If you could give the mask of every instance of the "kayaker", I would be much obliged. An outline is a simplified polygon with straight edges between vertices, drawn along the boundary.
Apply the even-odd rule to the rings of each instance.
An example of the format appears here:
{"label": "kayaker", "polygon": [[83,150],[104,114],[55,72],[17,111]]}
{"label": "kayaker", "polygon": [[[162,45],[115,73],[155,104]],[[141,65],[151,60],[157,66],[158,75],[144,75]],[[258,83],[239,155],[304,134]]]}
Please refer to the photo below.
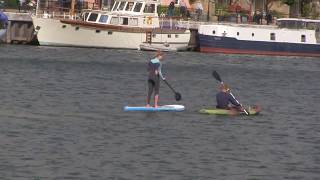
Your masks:
{"label": "kayaker", "polygon": [[238,103],[238,102],[230,93],[230,89],[228,85],[226,84],[221,84],[220,87],[220,93],[219,91],[216,95],[217,106],[215,107],[221,109],[226,109],[230,110],[235,109],[241,111],[242,109],[242,105]]}
{"label": "kayaker", "polygon": [[163,55],[164,55],[161,51],[157,51],[155,58],[151,59],[148,63],[148,86],[147,103],[146,107],[150,107],[150,100],[154,90],[154,107],[156,108],[158,107],[159,97],[160,79],[161,76],[162,80],[165,80],[165,78],[163,75],[161,70],[162,66],[161,61],[163,61]]}

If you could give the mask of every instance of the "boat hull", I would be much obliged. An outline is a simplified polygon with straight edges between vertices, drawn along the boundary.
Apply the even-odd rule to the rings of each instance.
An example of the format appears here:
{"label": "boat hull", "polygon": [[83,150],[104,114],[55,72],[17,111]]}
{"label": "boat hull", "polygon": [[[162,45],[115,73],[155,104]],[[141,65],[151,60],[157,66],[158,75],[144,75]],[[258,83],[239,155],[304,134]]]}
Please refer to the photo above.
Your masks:
{"label": "boat hull", "polygon": [[[66,23],[58,19],[43,18],[33,17],[33,21],[35,28],[36,26],[37,37],[40,45],[51,46],[65,46],[86,47],[109,48],[132,49],[139,49],[140,44],[145,43],[147,34],[146,31],[141,28],[141,31],[133,30],[122,30],[103,28],[99,27],[97,28],[90,26],[85,26],[77,24],[71,24],[67,20]],[[156,34],[156,36],[152,38],[152,43],[158,44],[165,43],[169,43],[172,48],[176,48],[178,49],[182,48],[187,47],[190,39],[190,31],[186,30],[185,32],[178,35],[179,36],[171,35],[169,39],[168,34]]]}
{"label": "boat hull", "polygon": [[[242,112],[234,110],[219,109],[215,108],[204,108],[206,109],[202,109],[199,111],[201,114],[216,115],[248,115],[245,112]],[[261,107],[259,106],[254,106],[251,108],[250,106],[247,110],[249,116],[250,114],[250,116],[254,115],[258,115],[261,111]]]}
{"label": "boat hull", "polygon": [[200,34],[199,35],[200,52],[220,53],[231,54],[247,54],[264,55],[287,56],[309,56],[320,57],[320,44],[308,44],[296,43],[274,42],[256,41],[240,40],[235,39],[237,38],[228,37],[212,36]]}

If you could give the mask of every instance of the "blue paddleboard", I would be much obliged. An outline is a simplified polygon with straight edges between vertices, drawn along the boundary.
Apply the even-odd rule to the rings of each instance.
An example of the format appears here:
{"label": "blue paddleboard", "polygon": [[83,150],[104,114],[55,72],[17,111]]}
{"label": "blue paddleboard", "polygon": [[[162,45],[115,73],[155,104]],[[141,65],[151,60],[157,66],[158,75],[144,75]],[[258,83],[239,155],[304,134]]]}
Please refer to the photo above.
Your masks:
{"label": "blue paddleboard", "polygon": [[151,107],[139,106],[141,107],[135,106],[126,106],[124,107],[124,111],[146,111],[150,112],[161,111],[182,111],[186,108],[182,105],[162,105],[164,106],[160,106],[156,108],[155,107]]}

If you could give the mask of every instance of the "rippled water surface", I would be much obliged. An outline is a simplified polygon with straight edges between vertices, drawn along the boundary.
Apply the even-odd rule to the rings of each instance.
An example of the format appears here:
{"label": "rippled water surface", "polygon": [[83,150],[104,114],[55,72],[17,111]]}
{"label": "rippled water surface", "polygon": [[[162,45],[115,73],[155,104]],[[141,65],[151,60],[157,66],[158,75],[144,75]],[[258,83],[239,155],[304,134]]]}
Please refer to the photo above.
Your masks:
{"label": "rippled water surface", "polygon": [[[153,52],[123,50],[45,47],[29,46],[0,45],[0,179],[173,179],[237,179],[241,180],[310,179],[315,180],[320,178],[320,59],[297,57],[242,56],[232,55],[204,54],[195,52],[166,53],[163,70],[168,80],[183,97],[182,101],[176,103],[171,90],[162,83],[160,91],[160,104],[184,104],[186,108],[185,112],[131,113],[122,111],[125,105],[144,105],[146,92],[146,61],[153,56]],[[224,81],[229,84],[241,103],[247,105],[261,104],[263,110],[261,115],[236,117],[203,115],[198,113],[199,108],[215,106],[215,96],[218,84],[211,75],[212,70],[218,70]]]}

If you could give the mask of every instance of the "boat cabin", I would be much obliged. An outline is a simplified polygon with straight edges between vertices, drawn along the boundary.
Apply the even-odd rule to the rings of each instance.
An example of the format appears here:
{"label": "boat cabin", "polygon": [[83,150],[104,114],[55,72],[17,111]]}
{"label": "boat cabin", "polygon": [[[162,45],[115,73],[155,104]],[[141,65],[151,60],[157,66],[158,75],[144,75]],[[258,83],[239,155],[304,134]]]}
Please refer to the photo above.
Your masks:
{"label": "boat cabin", "polygon": [[316,41],[319,45],[320,41],[320,20],[305,19],[289,18],[282,18],[277,20],[277,24],[279,28],[294,29],[302,29],[313,30],[315,31],[315,35]]}
{"label": "boat cabin", "polygon": [[83,12],[82,15],[83,20],[87,22],[101,24],[105,24],[121,26],[126,26],[139,27],[143,26],[150,27],[155,27],[159,26],[159,22],[158,18],[157,7],[159,5],[158,1],[144,1],[122,0],[116,0],[113,5],[111,11],[98,11],[88,10]]}
{"label": "boat cabin", "polygon": [[320,20],[303,19],[289,18],[282,18],[277,20],[277,24],[279,28],[296,29],[304,29],[315,30],[320,28]]}

